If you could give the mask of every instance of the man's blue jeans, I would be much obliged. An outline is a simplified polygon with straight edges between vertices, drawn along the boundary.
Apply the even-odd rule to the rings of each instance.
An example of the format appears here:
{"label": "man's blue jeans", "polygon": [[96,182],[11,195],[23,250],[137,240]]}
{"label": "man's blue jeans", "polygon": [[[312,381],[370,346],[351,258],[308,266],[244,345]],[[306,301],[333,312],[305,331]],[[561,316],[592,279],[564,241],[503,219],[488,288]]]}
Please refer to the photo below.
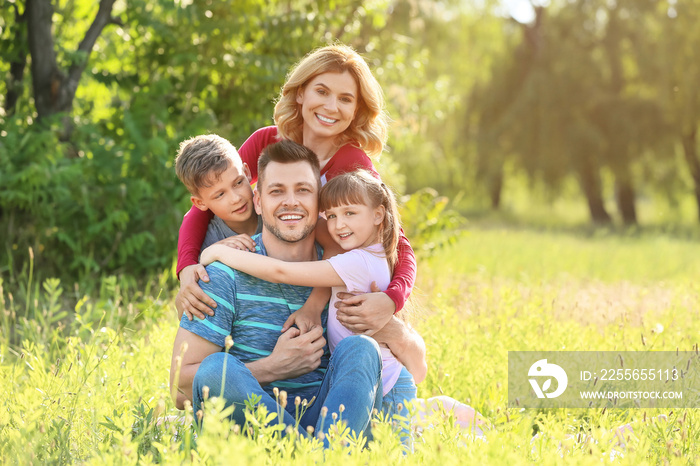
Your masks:
{"label": "man's blue jeans", "polygon": [[[336,347],[331,356],[327,370],[313,403],[302,416],[298,429],[302,435],[306,435],[306,426],[313,426],[317,435],[320,431],[327,435],[330,426],[334,424],[331,413],[337,413],[351,430],[359,434],[367,429],[374,408],[381,409],[382,400],[381,373],[382,365],[379,347],[373,338],[360,335],[353,335],[342,340]],[[222,379],[224,380],[223,395],[227,406],[236,405],[231,419],[241,426],[245,423],[244,411],[246,402],[252,394],[260,396],[262,404],[266,406],[269,412],[277,413],[282,411],[284,424],[294,426],[296,422],[294,416],[295,409],[293,392],[288,392],[288,402],[286,410],[282,410],[275,399],[262,389],[258,382],[244,364],[236,358],[223,352],[210,355],[202,361],[193,381],[193,402],[195,413],[201,408],[203,387],[207,386],[211,397],[222,395]],[[324,405],[329,410],[324,420],[321,415],[321,409]],[[341,404],[346,408],[341,414],[339,409]],[[279,423],[281,419],[276,419],[271,423]]]}

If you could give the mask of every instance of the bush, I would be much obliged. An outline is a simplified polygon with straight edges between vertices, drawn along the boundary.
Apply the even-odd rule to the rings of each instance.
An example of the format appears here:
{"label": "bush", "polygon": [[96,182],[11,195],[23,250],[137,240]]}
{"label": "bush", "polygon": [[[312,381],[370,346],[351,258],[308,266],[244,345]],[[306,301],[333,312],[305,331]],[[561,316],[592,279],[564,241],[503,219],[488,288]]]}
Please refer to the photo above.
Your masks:
{"label": "bush", "polygon": [[149,270],[162,270],[171,263],[182,213],[185,209],[186,192],[175,176],[172,166],[177,138],[167,142],[163,135],[157,133],[150,137],[128,137],[118,143],[96,124],[84,124],[77,127],[71,143],[61,142],[50,128],[17,124],[10,128],[4,142],[0,144],[0,226],[7,245],[0,263],[17,271],[25,261],[27,248],[32,247],[36,254],[36,266],[47,276],[72,277],[87,276],[99,272],[140,274]]}
{"label": "bush", "polygon": [[404,196],[401,200],[400,211],[402,226],[406,235],[409,239],[417,257],[427,257],[433,254],[437,250],[453,243],[458,239],[467,220],[456,211],[448,208],[449,201],[448,197],[440,196],[433,188],[424,188],[410,195]]}

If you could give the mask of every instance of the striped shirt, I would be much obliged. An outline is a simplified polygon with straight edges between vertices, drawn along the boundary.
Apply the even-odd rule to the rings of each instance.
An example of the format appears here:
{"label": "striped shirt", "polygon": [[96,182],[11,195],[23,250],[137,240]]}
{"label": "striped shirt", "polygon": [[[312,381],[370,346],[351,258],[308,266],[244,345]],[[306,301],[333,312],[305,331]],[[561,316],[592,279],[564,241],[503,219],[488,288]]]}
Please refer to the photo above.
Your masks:
{"label": "striped shirt", "polygon": [[[208,283],[200,282],[203,291],[217,303],[214,316],[208,316],[204,319],[195,318],[190,322],[184,314],[179,326],[219,346],[224,347],[226,336],[231,335],[235,344],[228,352],[244,363],[254,361],[270,355],[280,335],[282,325],[291,313],[302,307],[313,288],[270,283],[231,268],[219,262],[215,262],[205,267],[210,278]],[[317,393],[328,365],[329,353],[326,347],[319,369],[293,379],[280,380],[264,387],[265,391],[272,395],[273,386],[287,391],[290,398],[297,396],[309,400]],[[267,255],[260,234],[252,237],[256,244],[256,253]],[[327,310],[321,315],[325,333]],[[316,244],[319,261],[322,256],[322,248]]]}

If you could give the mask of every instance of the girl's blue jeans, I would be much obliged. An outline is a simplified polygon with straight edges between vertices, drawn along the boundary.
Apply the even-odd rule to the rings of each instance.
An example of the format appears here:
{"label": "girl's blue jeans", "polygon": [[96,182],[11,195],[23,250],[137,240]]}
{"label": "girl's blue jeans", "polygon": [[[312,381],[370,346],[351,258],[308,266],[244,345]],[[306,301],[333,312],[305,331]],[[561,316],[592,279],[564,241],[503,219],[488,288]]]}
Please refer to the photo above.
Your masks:
{"label": "girl's blue jeans", "polygon": [[413,451],[413,439],[410,426],[410,413],[407,404],[415,399],[417,395],[415,382],[409,371],[404,366],[397,381],[394,386],[387,394],[383,396],[382,408],[382,412],[388,417],[396,423],[396,428],[403,444],[407,451]]}

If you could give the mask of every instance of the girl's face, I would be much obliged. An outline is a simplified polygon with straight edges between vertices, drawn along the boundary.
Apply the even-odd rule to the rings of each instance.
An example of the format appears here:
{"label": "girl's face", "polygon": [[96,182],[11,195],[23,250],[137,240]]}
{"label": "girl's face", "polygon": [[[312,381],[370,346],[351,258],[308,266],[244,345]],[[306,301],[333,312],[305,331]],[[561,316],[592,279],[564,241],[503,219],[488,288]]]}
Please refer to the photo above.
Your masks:
{"label": "girl's face", "polygon": [[298,91],[297,102],[301,107],[301,112],[304,123],[304,138],[334,138],[342,133],[348,128],[355,116],[359,97],[357,85],[354,78],[348,71],[341,73],[329,72],[318,75],[311,79],[302,91]]}
{"label": "girl's face", "polygon": [[331,236],[344,250],[350,250],[358,248],[365,247],[381,242],[379,235],[379,229],[384,217],[384,206],[373,208],[363,204],[351,204],[349,205],[343,205],[328,209],[325,211],[328,229]]}

